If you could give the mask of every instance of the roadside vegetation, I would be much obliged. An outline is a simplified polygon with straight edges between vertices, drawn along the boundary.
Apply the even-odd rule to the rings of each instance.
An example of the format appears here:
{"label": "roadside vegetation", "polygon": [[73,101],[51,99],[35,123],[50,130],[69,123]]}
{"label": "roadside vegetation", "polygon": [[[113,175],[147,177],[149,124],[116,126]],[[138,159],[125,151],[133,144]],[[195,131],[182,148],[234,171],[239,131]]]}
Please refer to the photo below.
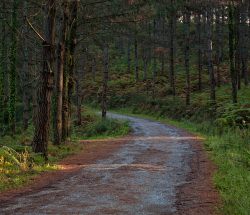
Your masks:
{"label": "roadside vegetation", "polygon": [[131,131],[128,122],[111,119],[101,119],[100,115],[89,109],[85,109],[82,118],[83,122],[82,126],[73,125],[72,136],[64,144],[57,146],[53,145],[51,141],[49,142],[48,153],[48,161],[45,162],[43,156],[32,152],[31,144],[33,132],[33,127],[29,127],[25,132],[11,136],[7,135],[3,137],[0,137],[0,192],[6,190],[16,188],[22,186],[30,181],[41,172],[48,171],[60,170],[60,166],[56,164],[67,156],[75,154],[84,149],[84,144],[79,144],[79,140],[92,139],[112,138],[126,135]]}
{"label": "roadside vegetation", "polygon": [[[128,122],[107,119],[107,110],[125,110],[130,113],[141,114],[174,122],[207,137],[206,146],[219,168],[214,180],[224,200],[223,212],[227,215],[248,215],[250,210],[250,130],[250,104],[249,39],[250,1],[229,0],[225,1],[213,0],[187,1],[179,0],[149,1],[135,0],[84,1],[74,0],[68,1],[44,0],[42,6],[29,0],[1,0],[0,5],[0,27],[1,31],[0,56],[0,190],[19,186],[38,173],[43,171],[57,169],[56,162],[66,156],[80,150],[81,146],[76,142],[80,139],[90,139],[114,137],[125,135],[130,131]],[[96,116],[90,111],[81,109],[87,104],[102,111],[100,116]]]}
{"label": "roadside vegetation", "polygon": [[[164,74],[159,76],[154,83],[150,80],[145,80],[141,79],[140,84],[133,79],[133,75],[126,74],[122,61],[116,59],[116,64],[109,83],[109,108],[114,111],[119,113],[128,114],[161,121],[161,122],[175,125],[196,133],[205,138],[205,146],[210,155],[212,160],[217,164],[218,170],[214,177],[214,182],[220,193],[224,203],[221,209],[224,214],[237,215],[241,214],[248,215],[250,210],[250,98],[250,87],[242,85],[238,93],[238,103],[233,105],[231,95],[231,87],[227,73],[227,64],[223,65],[222,75],[224,82],[221,86],[216,88],[216,103],[212,104],[209,98],[210,93],[209,86],[207,84],[208,76],[207,72],[202,74],[202,79],[204,80],[203,87],[201,91],[196,88],[197,84],[197,74],[194,68],[190,71],[191,79],[191,103],[187,106],[185,103],[185,95],[183,91],[185,84],[185,76],[182,72],[184,68],[179,64],[177,72],[178,77],[176,89],[179,97],[173,97],[168,81]],[[98,102],[94,99],[95,86],[98,90],[98,84],[94,84],[90,81],[86,81],[85,84],[89,94],[87,98],[91,107],[98,107]],[[117,72],[121,78],[117,79]],[[98,83],[98,76],[95,81]]]}
{"label": "roadside vegetation", "polygon": [[124,109],[114,110],[116,112],[133,116],[141,117],[153,120],[183,128],[204,138],[205,140],[205,147],[209,154],[211,159],[215,162],[218,168],[216,173],[213,179],[215,184],[221,195],[224,202],[223,207],[219,209],[225,214],[248,214],[250,210],[250,174],[249,170],[250,164],[250,149],[249,145],[250,133],[250,129],[242,130],[238,128],[231,128],[223,129],[223,132],[219,132],[219,128],[210,122],[196,123],[198,122],[192,122],[186,119],[179,121],[161,116],[155,112],[146,112],[125,108]]}

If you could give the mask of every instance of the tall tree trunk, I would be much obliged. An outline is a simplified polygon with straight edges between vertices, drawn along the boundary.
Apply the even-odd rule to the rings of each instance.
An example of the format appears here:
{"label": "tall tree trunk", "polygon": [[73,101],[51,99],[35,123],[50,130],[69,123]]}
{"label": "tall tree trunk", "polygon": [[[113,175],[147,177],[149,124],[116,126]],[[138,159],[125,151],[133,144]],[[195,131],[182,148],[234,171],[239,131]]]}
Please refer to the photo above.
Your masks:
{"label": "tall tree trunk", "polygon": [[48,144],[50,123],[51,101],[52,94],[53,88],[54,63],[55,59],[54,55],[55,37],[55,14],[56,4],[55,0],[47,0],[44,8],[45,8],[44,26],[44,30],[45,40],[43,43],[43,52],[42,71],[39,78],[40,84],[37,95],[38,102],[37,113],[37,122],[35,126],[35,130],[33,142],[33,151],[37,153],[41,153],[47,161],[48,151]]}
{"label": "tall tree trunk", "polygon": [[[65,141],[67,138],[69,134],[68,133],[68,118],[69,114],[68,99],[68,85],[69,81],[68,66],[69,56],[69,52],[68,47],[65,51],[65,62],[63,76],[63,87],[62,104],[62,141]],[[68,40],[67,42],[67,48],[68,46]]]}
{"label": "tall tree trunk", "polygon": [[91,67],[92,71],[93,81],[96,81],[96,59],[97,58],[93,57],[92,62],[92,66]]}
{"label": "tall tree trunk", "polygon": [[[2,31],[1,40],[1,50],[0,67],[0,135],[2,135],[4,131],[4,114],[5,110],[4,106],[5,106],[4,102],[5,98],[5,83],[4,85],[5,79],[4,79],[6,72],[4,69],[4,64],[6,64],[5,60],[6,56],[5,43],[5,20],[3,19],[1,19],[1,33]],[[5,2],[4,0],[1,4],[3,10],[5,10]]]}
{"label": "tall tree trunk", "polygon": [[213,63],[213,44],[212,35],[213,17],[213,11],[211,7],[208,7],[207,10],[207,26],[206,24],[207,32],[207,62],[208,70],[210,78],[210,99],[212,104],[215,104],[216,100],[215,85],[215,79]]}
{"label": "tall tree trunk", "polygon": [[[24,54],[23,66],[22,75],[20,75],[22,80],[23,96],[23,128],[25,131],[28,127],[28,124],[30,116],[30,97],[29,90],[30,92],[30,87],[28,83],[30,81],[29,60],[29,54],[27,37],[28,33],[28,27],[26,22],[24,25],[23,50]],[[27,0],[25,0],[23,4],[24,17],[27,17],[28,15],[28,9]]]}
{"label": "tall tree trunk", "polygon": [[131,39],[129,35],[127,43],[127,73],[130,74],[131,70]]}
{"label": "tall tree trunk", "polygon": [[155,48],[156,50],[156,19],[154,19],[153,22],[153,81],[155,84],[155,80],[157,75],[157,62]]}
{"label": "tall tree trunk", "polygon": [[65,90],[63,97],[63,112],[62,123],[63,121],[62,128],[62,136],[63,140],[66,140],[70,133],[71,125],[71,116],[72,112],[71,107],[71,99],[73,91],[74,85],[74,79],[75,57],[75,50],[77,42],[77,34],[76,36],[77,30],[77,22],[78,8],[79,2],[78,0],[74,0],[69,3],[70,13],[70,18],[69,22],[70,30],[67,45],[68,50],[66,51],[67,61],[66,65],[67,64],[66,70],[67,70],[64,75],[65,80],[64,81],[64,92]]}
{"label": "tall tree trunk", "polygon": [[200,92],[202,89],[202,71],[203,67],[202,60],[202,48],[201,31],[201,14],[198,14],[197,17],[197,22],[196,26],[197,30],[197,35],[198,51],[198,88]]}
{"label": "tall tree trunk", "polygon": [[172,89],[172,93],[174,97],[176,93],[175,80],[175,39],[176,23],[176,19],[175,4],[175,0],[171,0],[171,5],[170,22],[170,59],[169,57],[170,63],[170,72],[169,76],[170,80],[170,85]]}
{"label": "tall tree trunk", "polygon": [[107,108],[107,96],[108,86],[109,70],[109,59],[108,44],[105,44],[103,52],[104,69],[103,70],[103,78],[102,95],[102,101],[101,105],[102,109],[102,118],[104,119],[106,118]]}
{"label": "tall tree trunk", "polygon": [[186,80],[186,85],[185,89],[186,97],[186,104],[187,106],[190,105],[190,15],[191,17],[190,13],[188,9],[186,9],[184,17],[185,33],[185,62]]}
{"label": "tall tree trunk", "polygon": [[148,58],[147,54],[148,56],[147,50],[148,52],[147,48],[148,48],[146,44],[144,44],[143,47],[143,80],[145,81],[147,80],[147,76],[148,62]]}
{"label": "tall tree trunk", "polygon": [[68,125],[68,129],[67,129],[70,135],[71,125],[72,106],[72,104],[71,100],[74,86],[74,78],[75,60],[75,50],[77,42],[77,22],[78,8],[79,2],[78,0],[74,0],[71,4],[72,18],[72,22],[70,36],[70,41],[69,45],[70,57],[71,58],[69,66],[69,76],[68,95],[68,104],[69,110]]}
{"label": "tall tree trunk", "polygon": [[239,6],[238,4],[235,8],[235,13],[234,17],[235,21],[235,44],[236,48],[235,57],[235,65],[237,76],[237,87],[239,91],[241,88],[241,71],[240,67],[241,67],[240,48],[240,39],[239,41],[240,35],[240,27],[239,29],[240,22],[240,15]]}
{"label": "tall tree trunk", "polygon": [[[38,105],[37,92],[37,88],[39,81],[37,78],[39,75],[39,61],[40,55],[39,57],[37,53],[36,54],[34,57],[35,58],[30,59],[30,61],[34,60],[34,63],[31,68],[32,71],[31,76],[32,80],[34,80],[31,85],[32,91],[32,120],[34,127],[36,127],[37,119],[37,109]],[[34,45],[36,49],[39,45],[40,47],[40,42],[36,41]]]}
{"label": "tall tree trunk", "polygon": [[82,98],[80,92],[80,81],[78,80],[76,80],[76,86],[77,102],[77,125],[80,126],[82,125]]}
{"label": "tall tree trunk", "polygon": [[222,29],[223,27],[220,15],[222,11],[221,7],[220,7],[216,9],[216,58],[217,82],[217,86],[220,87],[221,85],[221,78],[220,69],[220,65],[222,61],[222,50],[223,36]]}
{"label": "tall tree trunk", "polygon": [[237,74],[235,66],[235,58],[236,44],[235,39],[236,41],[235,23],[235,7],[232,2],[231,4],[230,2],[229,9],[228,19],[229,31],[229,53],[230,65],[230,69],[232,88],[232,95],[233,103],[237,103]]}
{"label": "tall tree trunk", "polygon": [[[1,56],[1,61],[3,76],[4,74],[3,81],[3,98],[2,103],[3,107],[2,109],[3,125],[4,123],[3,130],[3,134],[4,134],[8,127],[9,121],[8,105],[9,103],[9,78],[8,59],[8,42],[7,27],[6,23],[8,23],[8,20],[6,16],[3,20],[2,18],[2,30],[1,32],[2,38],[1,45],[2,43]],[[6,11],[6,1],[2,1],[2,10],[5,11]]]}
{"label": "tall tree trunk", "polygon": [[18,0],[14,0],[13,3],[12,22],[11,21],[12,32],[11,37],[12,41],[10,53],[10,77],[9,75],[10,83],[10,88],[9,93],[10,91],[9,100],[9,126],[12,133],[13,134],[15,134],[16,126],[16,64],[17,44],[17,22],[18,22],[17,18]]}
{"label": "tall tree trunk", "polygon": [[248,78],[248,70],[247,72],[248,64],[248,60],[249,50],[248,52],[249,37],[250,36],[248,30],[247,20],[248,20],[247,14],[248,10],[248,4],[250,3],[241,3],[240,6],[240,19],[239,32],[240,54],[240,59],[242,67],[241,68],[242,78],[244,78],[244,83],[247,87],[249,81]]}
{"label": "tall tree trunk", "polygon": [[134,55],[135,61],[135,80],[138,81],[139,79],[139,69],[138,54],[138,44],[137,37],[135,34],[134,43],[134,53],[135,57]]}
{"label": "tall tree trunk", "polygon": [[[1,55],[2,53],[1,59],[2,71],[4,76],[3,77],[4,81],[3,90],[3,101],[2,101],[4,106],[3,109],[3,122],[6,126],[9,122],[9,114],[7,110],[8,103],[9,97],[9,80],[8,61],[8,48],[6,24],[7,20],[7,16],[6,15],[2,21],[2,48]],[[2,3],[2,8],[4,12],[6,9],[6,3],[4,0]],[[5,126],[4,125],[4,130],[6,130]]]}
{"label": "tall tree trunk", "polygon": [[4,71],[2,65],[3,65],[2,63],[2,59],[3,59],[1,55],[0,66],[0,137],[3,133],[3,129],[4,123],[3,117],[4,119]]}
{"label": "tall tree trunk", "polygon": [[143,61],[143,80],[146,81],[147,79],[147,73],[148,63],[146,58],[144,58]]}
{"label": "tall tree trunk", "polygon": [[156,19],[154,19],[153,22],[153,69],[152,80],[153,78],[152,85],[152,98],[155,99],[155,85],[157,73],[157,65],[156,52],[155,48],[156,50]]}
{"label": "tall tree trunk", "polygon": [[[83,101],[81,90],[81,79],[83,78],[81,78],[84,74],[84,70],[81,74],[80,71],[78,71],[76,75],[76,95],[77,105],[76,103],[77,109],[77,125],[80,126],[82,125],[82,99]],[[83,67],[80,69],[84,69],[84,65]]]}
{"label": "tall tree trunk", "polygon": [[68,7],[68,1],[66,0],[67,1],[63,1],[63,18],[60,30],[61,33],[60,38],[58,45],[58,50],[57,67],[56,82],[56,86],[55,91],[56,89],[55,96],[56,101],[55,104],[55,112],[54,133],[54,144],[59,145],[61,144],[62,140],[62,123],[63,93],[63,82],[65,59],[65,49],[67,32],[68,18],[69,14]]}

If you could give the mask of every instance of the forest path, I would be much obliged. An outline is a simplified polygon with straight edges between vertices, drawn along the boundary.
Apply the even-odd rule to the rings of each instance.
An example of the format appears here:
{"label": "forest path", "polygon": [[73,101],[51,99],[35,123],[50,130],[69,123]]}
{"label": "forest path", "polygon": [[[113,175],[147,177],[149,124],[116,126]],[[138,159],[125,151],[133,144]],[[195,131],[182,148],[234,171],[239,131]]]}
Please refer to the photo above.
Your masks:
{"label": "forest path", "polygon": [[[214,170],[212,165],[207,158],[206,154],[202,148],[200,141],[194,136],[187,133],[180,129],[153,121],[144,119],[116,114],[109,114],[110,117],[125,119],[129,120],[134,131],[132,137],[127,140],[124,144],[120,144],[114,151],[110,152],[108,157],[101,159],[96,159],[87,164],[85,161],[78,160],[78,164],[81,168],[73,175],[51,184],[36,192],[23,195],[17,197],[10,202],[3,204],[0,208],[0,214],[73,214],[100,215],[104,214],[131,215],[143,214],[147,215],[188,214],[213,214],[215,205],[218,201],[217,194],[212,185],[211,180],[211,175]],[[96,155],[103,148],[97,148]]]}

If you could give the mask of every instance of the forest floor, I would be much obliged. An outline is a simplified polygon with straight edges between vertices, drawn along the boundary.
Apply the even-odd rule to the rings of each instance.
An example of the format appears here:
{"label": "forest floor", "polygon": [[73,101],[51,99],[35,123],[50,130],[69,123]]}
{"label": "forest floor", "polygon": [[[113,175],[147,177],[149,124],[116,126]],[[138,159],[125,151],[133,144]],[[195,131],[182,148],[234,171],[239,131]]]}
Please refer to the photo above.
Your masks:
{"label": "forest floor", "polygon": [[86,146],[83,152],[65,159],[60,163],[62,170],[44,173],[36,178],[32,184],[23,188],[2,193],[0,197],[0,214],[6,214],[117,214],[178,214],[197,215],[204,214],[208,215],[216,213],[220,202],[218,194],[212,183],[212,175],[216,169],[209,159],[202,143],[202,139],[173,126],[166,125],[155,121],[111,113],[111,117],[130,121],[133,131],[131,135],[123,138],[102,140],[90,140],[81,142]]}

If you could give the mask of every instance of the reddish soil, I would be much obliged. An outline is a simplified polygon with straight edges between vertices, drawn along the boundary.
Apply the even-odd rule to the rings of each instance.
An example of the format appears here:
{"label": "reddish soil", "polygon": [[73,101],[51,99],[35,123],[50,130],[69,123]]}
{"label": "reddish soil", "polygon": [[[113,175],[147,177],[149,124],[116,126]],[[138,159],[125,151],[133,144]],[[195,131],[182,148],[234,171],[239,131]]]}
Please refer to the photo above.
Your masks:
{"label": "reddish soil", "polygon": [[221,205],[221,200],[218,191],[216,190],[212,180],[213,176],[216,171],[216,167],[213,163],[209,158],[208,153],[204,148],[203,142],[199,141],[194,141],[189,143],[192,146],[194,154],[189,164],[191,168],[191,170],[188,174],[186,179],[187,183],[183,185],[178,187],[177,199],[176,206],[180,215],[219,215],[219,208]]}
{"label": "reddish soil", "polygon": [[75,155],[72,155],[64,159],[58,164],[62,166],[61,170],[54,171],[41,173],[40,175],[36,176],[27,184],[20,188],[8,190],[0,193],[0,205],[6,204],[6,203],[11,201],[19,196],[27,195],[28,194],[37,192],[50,185],[58,182],[59,181],[70,177],[77,173],[81,169],[81,165],[90,164],[99,159],[104,159],[108,157],[118,149],[123,144],[132,137],[126,137],[125,139],[105,140],[106,141],[101,140],[97,141],[83,141],[80,143],[84,144],[82,151]]}
{"label": "reddish soil", "polygon": [[26,187],[1,193],[0,198],[0,214],[97,214],[132,215],[136,214],[157,215],[179,214],[184,215],[212,215],[216,213],[216,208],[219,204],[219,196],[212,182],[212,175],[216,169],[208,157],[199,138],[173,126],[168,126],[152,121],[118,115],[112,115],[113,117],[129,119],[134,130],[133,136],[113,140],[87,141],[83,142],[84,150],[78,154],[69,157],[61,162],[63,170],[44,173],[36,177]]}

